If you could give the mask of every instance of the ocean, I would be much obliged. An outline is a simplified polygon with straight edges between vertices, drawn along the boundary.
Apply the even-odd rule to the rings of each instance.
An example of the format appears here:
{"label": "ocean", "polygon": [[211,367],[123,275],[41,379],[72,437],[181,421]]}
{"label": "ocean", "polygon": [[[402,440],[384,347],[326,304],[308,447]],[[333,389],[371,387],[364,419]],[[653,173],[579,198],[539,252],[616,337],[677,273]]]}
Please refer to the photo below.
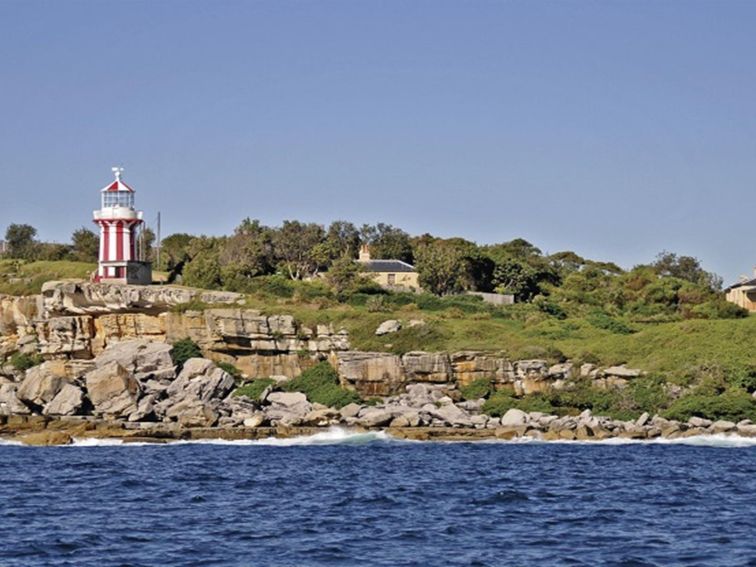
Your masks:
{"label": "ocean", "polygon": [[242,442],[180,442],[162,445],[85,441],[66,447],[27,447],[5,442],[0,447],[0,567],[56,566],[481,566],[518,565],[717,566],[756,565],[756,441],[718,436],[675,442],[507,442],[439,443],[398,441],[381,434],[354,434],[336,429],[309,438]]}

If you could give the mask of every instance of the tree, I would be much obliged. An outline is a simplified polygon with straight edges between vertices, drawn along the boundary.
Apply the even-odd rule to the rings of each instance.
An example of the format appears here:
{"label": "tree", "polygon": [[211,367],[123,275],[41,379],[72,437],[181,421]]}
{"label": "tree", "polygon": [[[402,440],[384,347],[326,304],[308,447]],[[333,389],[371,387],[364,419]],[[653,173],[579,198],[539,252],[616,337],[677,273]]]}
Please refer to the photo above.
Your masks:
{"label": "tree", "polygon": [[652,265],[659,275],[663,277],[674,277],[692,282],[692,283],[705,286],[714,291],[720,290],[722,286],[722,278],[715,274],[707,271],[702,268],[698,259],[690,256],[678,256],[677,254],[666,251],[663,251],[657,255],[656,260]]}
{"label": "tree", "polygon": [[144,228],[138,237],[137,248],[138,254],[141,253],[146,261],[153,261],[153,245],[156,239],[154,231],[149,228]]}
{"label": "tree", "polygon": [[190,286],[208,289],[217,289],[222,286],[221,267],[219,257],[219,252],[222,245],[222,239],[202,236],[195,238],[190,242],[188,253],[191,259],[185,266],[183,272],[183,283]]}
{"label": "tree", "polygon": [[315,276],[321,267],[326,263],[327,255],[323,245],[325,236],[323,227],[315,223],[302,223],[298,221],[292,221],[286,220],[281,227],[273,233],[273,246],[275,255],[278,261],[279,267],[287,273],[291,279],[299,279]]}
{"label": "tree", "polygon": [[416,251],[416,266],[419,276],[419,282],[422,287],[430,292],[440,296],[456,293],[470,287],[470,280],[468,256],[464,248],[455,243],[442,240],[437,241],[418,247]]}
{"label": "tree", "polygon": [[367,225],[363,225],[360,231],[361,242],[370,246],[371,256],[376,259],[395,259],[410,263],[414,262],[413,251],[411,241],[409,234],[400,229],[384,223],[379,223],[375,226]]}
{"label": "tree", "polygon": [[350,222],[338,220],[331,223],[327,231],[325,239],[325,246],[327,254],[330,260],[334,260],[344,257],[355,259],[357,256],[360,244],[360,231]]}
{"label": "tree", "polygon": [[193,240],[194,236],[184,233],[177,233],[169,236],[162,240],[161,245],[161,264],[157,269],[164,269],[173,272],[181,273],[183,266],[190,258],[188,251],[190,242]]}
{"label": "tree", "polygon": [[352,258],[344,256],[334,261],[326,274],[326,278],[329,284],[333,287],[338,295],[354,288],[361,278],[362,266]]}
{"label": "tree", "polygon": [[97,262],[99,253],[99,238],[96,233],[84,227],[73,232],[72,237],[72,244],[74,257],[79,261],[84,262]]}
{"label": "tree", "polygon": [[529,301],[540,292],[537,271],[526,263],[509,257],[495,267],[494,274],[494,282],[495,288],[498,293],[502,293],[513,294],[518,302]]}
{"label": "tree", "polygon": [[226,240],[221,250],[219,259],[224,283],[234,282],[234,287],[239,288],[243,286],[244,280],[266,274],[272,273],[275,262],[271,229],[260,224],[258,220],[251,221],[248,217],[236,228],[234,234]]}
{"label": "tree", "polygon": [[6,231],[5,238],[8,249],[8,256],[14,258],[32,260],[36,252],[37,244],[35,238],[37,234],[37,230],[29,224],[11,224]]}

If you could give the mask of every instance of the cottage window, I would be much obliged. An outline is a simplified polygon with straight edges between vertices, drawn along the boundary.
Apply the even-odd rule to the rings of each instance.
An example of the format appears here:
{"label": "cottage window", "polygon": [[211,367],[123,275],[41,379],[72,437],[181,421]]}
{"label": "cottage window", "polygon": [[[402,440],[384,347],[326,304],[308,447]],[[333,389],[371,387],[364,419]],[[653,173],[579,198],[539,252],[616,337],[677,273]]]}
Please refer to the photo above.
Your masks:
{"label": "cottage window", "polygon": [[391,285],[395,285],[396,281],[396,275],[394,274],[388,274],[388,284]]}

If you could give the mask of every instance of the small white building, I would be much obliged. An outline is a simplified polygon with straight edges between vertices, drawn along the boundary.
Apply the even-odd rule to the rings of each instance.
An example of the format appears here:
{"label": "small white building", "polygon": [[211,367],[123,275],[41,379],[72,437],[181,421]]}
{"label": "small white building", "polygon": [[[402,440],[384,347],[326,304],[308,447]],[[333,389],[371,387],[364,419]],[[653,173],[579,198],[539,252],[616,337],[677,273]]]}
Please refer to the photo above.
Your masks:
{"label": "small white building", "polygon": [[754,278],[750,279],[745,276],[736,284],[730,286],[724,290],[727,301],[731,302],[751,312],[756,312],[756,268],[754,268]]}

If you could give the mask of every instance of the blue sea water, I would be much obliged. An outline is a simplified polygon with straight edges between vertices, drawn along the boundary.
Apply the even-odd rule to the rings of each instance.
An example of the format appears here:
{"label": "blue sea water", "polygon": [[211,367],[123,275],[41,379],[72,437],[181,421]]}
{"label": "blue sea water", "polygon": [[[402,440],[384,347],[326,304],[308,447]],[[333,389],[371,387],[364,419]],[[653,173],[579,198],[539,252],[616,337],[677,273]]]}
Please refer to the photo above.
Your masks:
{"label": "blue sea water", "polygon": [[0,444],[0,563],[3,567],[77,565],[112,566],[302,566],[363,565],[402,566],[577,565],[688,565],[717,566],[756,565],[756,446],[753,442],[716,438],[681,443],[420,443],[393,441],[382,435],[351,435],[339,430],[306,439],[232,443],[181,443],[165,445],[110,445],[91,441],[77,446],[39,448]]}

